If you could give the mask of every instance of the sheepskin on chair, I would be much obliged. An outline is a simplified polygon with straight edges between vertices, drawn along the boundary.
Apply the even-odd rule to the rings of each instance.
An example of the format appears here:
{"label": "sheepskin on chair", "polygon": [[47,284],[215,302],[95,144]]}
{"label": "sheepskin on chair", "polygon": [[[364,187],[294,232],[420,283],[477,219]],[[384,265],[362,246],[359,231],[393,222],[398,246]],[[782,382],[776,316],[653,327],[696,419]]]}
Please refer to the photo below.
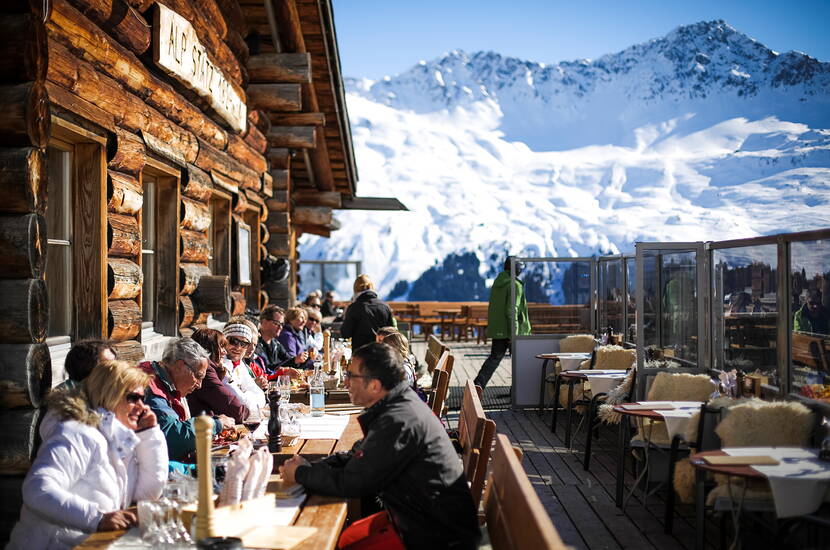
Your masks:
{"label": "sheepskin on chair", "polygon": [[[715,431],[720,438],[723,447],[790,446],[804,447],[808,445],[814,426],[814,415],[804,404],[793,401],[779,401],[769,402],[758,400],[752,400],[729,408],[724,419],[719,423]],[[743,479],[731,480],[732,495],[730,495],[729,476],[715,476],[717,486],[707,495],[707,504],[713,505],[717,499],[722,497],[729,498],[743,494],[735,492],[736,488],[743,492]],[[771,499],[771,494],[767,482],[763,480],[751,480],[746,489],[744,499]]]}
{"label": "sheepskin on chair", "polygon": [[[661,372],[656,375],[648,392],[647,401],[697,401],[706,402],[717,387],[708,375],[695,375],[683,373],[671,373]],[[640,425],[642,429],[632,439],[641,441],[647,439],[656,444],[669,444],[670,440],[664,421],[651,421],[645,418]]]}
{"label": "sheepskin on chair", "polygon": [[596,345],[596,341],[592,335],[588,334],[577,334],[568,336],[561,340],[559,344],[559,353],[591,353]]}
{"label": "sheepskin on chair", "polygon": [[[636,360],[636,351],[633,349],[626,349],[620,346],[614,345],[606,345],[598,347],[594,350],[595,356],[594,369],[616,369],[623,370],[631,367]],[[582,382],[574,385],[574,400],[581,399],[591,399],[590,382]],[[560,403],[563,407],[567,407],[567,391],[560,391]],[[579,370],[589,370],[591,361],[589,359],[580,363]],[[577,410],[582,414],[584,407],[580,406]]]}
{"label": "sheepskin on chair", "polygon": [[609,391],[605,399],[605,402],[598,407],[598,417],[604,422],[610,424],[618,424],[623,416],[613,410],[614,406],[623,403],[627,400],[630,393],[635,371],[633,368],[624,379],[622,383]]}

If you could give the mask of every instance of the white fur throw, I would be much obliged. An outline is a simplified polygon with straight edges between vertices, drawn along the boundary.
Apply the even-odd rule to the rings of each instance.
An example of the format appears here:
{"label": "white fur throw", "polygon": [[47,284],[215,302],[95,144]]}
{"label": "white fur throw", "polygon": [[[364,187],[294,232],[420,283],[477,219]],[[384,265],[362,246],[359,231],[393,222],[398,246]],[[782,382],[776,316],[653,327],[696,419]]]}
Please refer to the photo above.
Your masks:
{"label": "white fur throw", "polygon": [[661,372],[656,375],[648,392],[647,401],[708,401],[711,394],[718,388],[707,374],[695,375],[683,373],[671,373]]}
{"label": "white fur throw", "polygon": [[577,335],[570,335],[561,340],[559,344],[559,351],[562,353],[590,353],[596,345],[596,342],[593,336],[589,334],[579,334]]}
{"label": "white fur throw", "polygon": [[622,383],[609,391],[605,399],[605,402],[599,406],[598,413],[598,417],[604,422],[610,424],[619,424],[621,415],[613,410],[614,406],[627,401],[630,392],[635,370],[633,368],[624,379]]}
{"label": "white fur throw", "polygon": [[804,405],[795,401],[781,402],[766,402],[758,400],[753,400],[730,408],[716,429],[724,447],[767,446],[803,446],[808,444],[814,425],[813,413]]}
{"label": "white fur throw", "polygon": [[595,369],[618,369],[623,370],[632,367],[636,360],[636,351],[633,349],[626,349],[620,346],[612,345],[608,345],[597,348],[596,353]]}

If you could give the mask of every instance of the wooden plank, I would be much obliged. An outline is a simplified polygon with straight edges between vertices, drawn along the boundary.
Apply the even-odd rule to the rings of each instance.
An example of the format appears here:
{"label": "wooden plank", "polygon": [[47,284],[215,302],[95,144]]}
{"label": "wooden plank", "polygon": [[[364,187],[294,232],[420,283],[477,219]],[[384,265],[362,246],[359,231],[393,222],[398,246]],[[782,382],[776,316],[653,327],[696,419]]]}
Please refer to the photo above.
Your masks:
{"label": "wooden plank", "polygon": [[326,497],[319,495],[311,495],[302,510],[294,525],[301,526],[318,527],[317,531],[292,550],[331,550],[335,549],[340,535],[340,531],[345,522],[348,505],[343,499],[335,497]]}
{"label": "wooden plank", "polygon": [[268,118],[274,126],[307,126],[311,125],[324,127],[326,123],[326,118],[325,113],[319,112],[304,112],[300,113],[271,113]]}
{"label": "wooden plank", "polygon": [[269,144],[273,147],[285,147],[295,149],[311,149],[317,147],[317,134],[316,127],[312,126],[272,126],[267,136]]}
{"label": "wooden plank", "polygon": [[76,330],[75,338],[104,338],[107,316],[107,273],[106,256],[107,252],[106,193],[106,160],[103,148],[97,144],[82,143],[76,145],[75,152],[77,171],[76,193],[74,193],[75,232],[85,237],[77,240],[72,248],[75,289],[74,302],[75,308]]}
{"label": "wooden plank", "polygon": [[248,102],[251,108],[268,111],[283,111],[288,112],[299,111],[302,109],[301,92],[301,84],[252,84],[247,88],[248,98]]}
{"label": "wooden plank", "polygon": [[247,67],[251,83],[311,83],[311,62],[309,53],[275,53],[250,56]]}

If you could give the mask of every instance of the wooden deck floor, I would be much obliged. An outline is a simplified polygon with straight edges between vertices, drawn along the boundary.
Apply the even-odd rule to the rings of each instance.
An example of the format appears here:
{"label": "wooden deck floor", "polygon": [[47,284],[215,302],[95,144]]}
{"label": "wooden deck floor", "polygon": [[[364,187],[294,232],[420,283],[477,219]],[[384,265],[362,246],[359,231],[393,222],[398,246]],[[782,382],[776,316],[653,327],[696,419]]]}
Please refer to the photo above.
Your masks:
{"label": "wooden deck floor", "polygon": [[[484,405],[488,415],[497,422],[497,429],[525,451],[523,465],[538,495],[565,543],[576,549],[691,549],[694,545],[694,523],[692,506],[679,506],[672,535],[665,534],[663,525],[664,503],[660,495],[648,497],[645,507],[637,494],[630,501],[623,512],[614,503],[617,456],[617,428],[602,428],[599,440],[595,440],[590,472],[586,472],[582,465],[585,432],[579,432],[570,450],[563,443],[564,415],[560,415],[560,428],[555,436],[550,430],[550,412],[540,419],[536,411],[514,411],[509,409],[510,357],[503,360],[486,391]],[[457,389],[451,392],[450,423],[454,421],[454,411],[460,404],[460,390],[468,378],[473,378],[489,352],[489,346],[461,343],[449,343],[456,358],[451,384]],[[708,543],[716,546],[718,537],[716,528],[710,522],[707,526]],[[423,343],[414,343],[415,353],[423,358]],[[627,484],[633,482],[632,474],[626,473]]]}

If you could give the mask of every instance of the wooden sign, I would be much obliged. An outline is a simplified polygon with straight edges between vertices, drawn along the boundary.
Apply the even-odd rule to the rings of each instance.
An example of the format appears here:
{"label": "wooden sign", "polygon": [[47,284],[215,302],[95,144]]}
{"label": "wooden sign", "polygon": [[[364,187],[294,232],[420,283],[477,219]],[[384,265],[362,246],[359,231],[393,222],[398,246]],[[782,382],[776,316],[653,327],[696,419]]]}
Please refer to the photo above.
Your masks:
{"label": "wooden sign", "polygon": [[231,85],[222,72],[209,58],[205,47],[200,43],[193,27],[187,20],[161,3],[157,3],[154,18],[154,62],[163,70],[208,100],[213,108],[239,133],[245,130],[247,119],[247,107],[242,97]]}

